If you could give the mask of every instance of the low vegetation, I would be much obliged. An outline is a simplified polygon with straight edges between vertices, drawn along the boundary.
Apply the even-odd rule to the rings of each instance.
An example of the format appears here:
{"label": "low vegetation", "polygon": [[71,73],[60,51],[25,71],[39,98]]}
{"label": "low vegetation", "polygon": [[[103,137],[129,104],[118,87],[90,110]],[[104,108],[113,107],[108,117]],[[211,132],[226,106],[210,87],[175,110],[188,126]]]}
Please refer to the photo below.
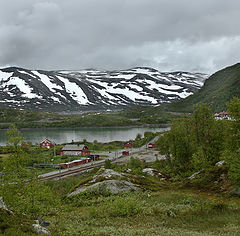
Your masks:
{"label": "low vegetation", "polygon": [[[150,163],[143,162],[137,158],[130,158],[127,163],[119,165],[106,161],[105,167],[130,174],[133,183],[139,186],[141,190],[118,194],[86,193],[71,198],[67,197],[68,193],[85,184],[98,172],[98,168],[79,177],[72,177],[58,181],[38,182],[37,177],[38,173],[35,169],[27,168],[34,158],[33,150],[37,147],[26,146],[19,130],[13,127],[8,132],[9,138],[8,155],[2,157],[0,195],[13,214],[0,208],[0,234],[7,235],[33,235],[32,225],[35,219],[46,219],[52,224],[48,227],[52,235],[198,235],[240,235],[240,198],[231,194],[231,190],[240,187],[239,162],[240,139],[239,135],[240,125],[240,100],[236,97],[228,105],[228,110],[232,120],[228,121],[214,121],[210,108],[206,105],[198,105],[191,116],[184,117],[172,123],[172,128],[161,137],[156,144],[160,152],[167,158]],[[143,168],[154,168],[164,175],[164,179],[143,174]],[[136,140],[140,145],[155,135],[146,133],[144,137],[136,136]],[[42,149],[34,152],[49,158],[51,154]],[[219,160],[225,160],[221,165],[215,165]],[[189,178],[193,173],[194,177]]]}
{"label": "low vegetation", "polygon": [[40,112],[33,112],[25,110],[22,111],[14,109],[6,108],[0,108],[1,119],[0,120],[0,129],[8,129],[13,122],[18,128],[30,128],[53,127],[115,127],[132,126],[153,125],[157,125],[166,124],[176,117],[174,114],[165,112],[161,107],[156,108],[146,107],[138,107],[136,108],[130,108],[122,111],[102,112],[90,112],[82,114],[72,114],[66,115],[54,113]]}

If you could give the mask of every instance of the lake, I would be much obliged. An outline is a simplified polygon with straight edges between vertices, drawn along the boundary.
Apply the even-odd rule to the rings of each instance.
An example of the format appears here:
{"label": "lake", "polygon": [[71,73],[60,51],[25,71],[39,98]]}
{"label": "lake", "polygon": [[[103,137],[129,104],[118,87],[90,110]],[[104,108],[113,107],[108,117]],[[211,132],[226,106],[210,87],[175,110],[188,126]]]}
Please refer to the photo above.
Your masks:
{"label": "lake", "polygon": [[[136,127],[134,128],[61,128],[53,129],[49,128],[33,129],[27,129],[21,130],[22,135],[23,134],[25,141],[30,142],[34,144],[39,144],[43,139],[47,138],[54,142],[58,144],[67,143],[74,141],[81,141],[84,139],[91,142],[95,140],[99,142],[122,141],[126,141],[131,139],[135,139],[136,135],[139,134],[143,135],[145,131],[155,132],[159,132],[164,131],[170,129],[167,127],[163,128],[157,127]],[[5,145],[7,140],[6,130],[0,130],[0,145]]]}

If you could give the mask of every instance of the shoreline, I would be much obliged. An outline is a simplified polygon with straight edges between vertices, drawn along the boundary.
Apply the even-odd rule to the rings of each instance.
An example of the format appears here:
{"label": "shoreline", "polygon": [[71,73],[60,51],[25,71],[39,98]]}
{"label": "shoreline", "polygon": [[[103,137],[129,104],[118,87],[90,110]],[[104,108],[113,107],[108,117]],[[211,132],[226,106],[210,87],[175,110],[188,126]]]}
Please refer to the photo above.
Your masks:
{"label": "shoreline", "polygon": [[[132,128],[152,128],[156,127],[163,128],[170,127],[170,124],[144,124],[142,125],[121,126],[97,126],[77,127],[73,126],[63,127],[34,127],[20,128],[17,129],[21,130],[27,130],[36,129],[34,130],[41,129],[60,129],[97,129],[95,128],[104,129],[112,129],[117,128],[115,129],[125,128],[123,129]],[[8,130],[8,128],[5,128],[1,129],[0,127],[0,130]]]}

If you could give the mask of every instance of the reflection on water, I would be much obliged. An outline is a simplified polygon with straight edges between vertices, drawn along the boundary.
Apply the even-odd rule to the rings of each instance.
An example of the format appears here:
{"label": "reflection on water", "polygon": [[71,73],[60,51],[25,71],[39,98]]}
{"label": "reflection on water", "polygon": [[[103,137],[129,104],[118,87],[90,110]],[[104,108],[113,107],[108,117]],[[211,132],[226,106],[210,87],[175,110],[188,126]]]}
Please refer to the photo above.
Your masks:
{"label": "reflection on water", "polygon": [[[84,139],[91,142],[95,140],[99,142],[122,141],[126,141],[131,139],[135,139],[136,135],[139,133],[143,135],[146,131],[154,132],[158,132],[163,131],[170,128],[144,127],[140,128],[67,128],[51,129],[47,128],[37,129],[27,129],[21,131],[23,135],[25,140],[33,143],[34,144],[39,144],[43,139],[47,138],[53,141],[58,144],[65,143],[73,141],[81,141]],[[5,145],[7,140],[6,130],[0,130],[0,145]]]}

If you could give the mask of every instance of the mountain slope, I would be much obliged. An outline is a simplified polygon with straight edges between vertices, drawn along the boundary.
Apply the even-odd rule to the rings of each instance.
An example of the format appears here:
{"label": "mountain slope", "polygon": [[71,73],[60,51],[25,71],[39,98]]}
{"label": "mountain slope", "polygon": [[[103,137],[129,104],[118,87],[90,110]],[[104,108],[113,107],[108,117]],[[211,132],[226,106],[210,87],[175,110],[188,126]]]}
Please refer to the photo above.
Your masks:
{"label": "mountain slope", "polygon": [[193,110],[193,105],[200,103],[207,103],[212,107],[213,111],[218,112],[226,110],[226,104],[231,98],[236,97],[240,97],[240,63],[230,66],[219,71],[210,76],[205,82],[203,87],[198,91],[192,95],[186,98],[168,105],[167,107],[169,110],[183,112],[189,112]]}
{"label": "mountain slope", "polygon": [[100,71],[91,69],[87,70],[73,71],[52,71],[30,70],[14,67],[10,67],[0,70],[0,105],[9,107],[47,111],[73,111],[99,109],[115,109],[139,105],[150,106],[154,106],[180,99],[188,96],[200,89],[207,76],[199,73],[177,72],[167,73],[163,73],[151,68],[139,67],[126,70],[114,71]]}

